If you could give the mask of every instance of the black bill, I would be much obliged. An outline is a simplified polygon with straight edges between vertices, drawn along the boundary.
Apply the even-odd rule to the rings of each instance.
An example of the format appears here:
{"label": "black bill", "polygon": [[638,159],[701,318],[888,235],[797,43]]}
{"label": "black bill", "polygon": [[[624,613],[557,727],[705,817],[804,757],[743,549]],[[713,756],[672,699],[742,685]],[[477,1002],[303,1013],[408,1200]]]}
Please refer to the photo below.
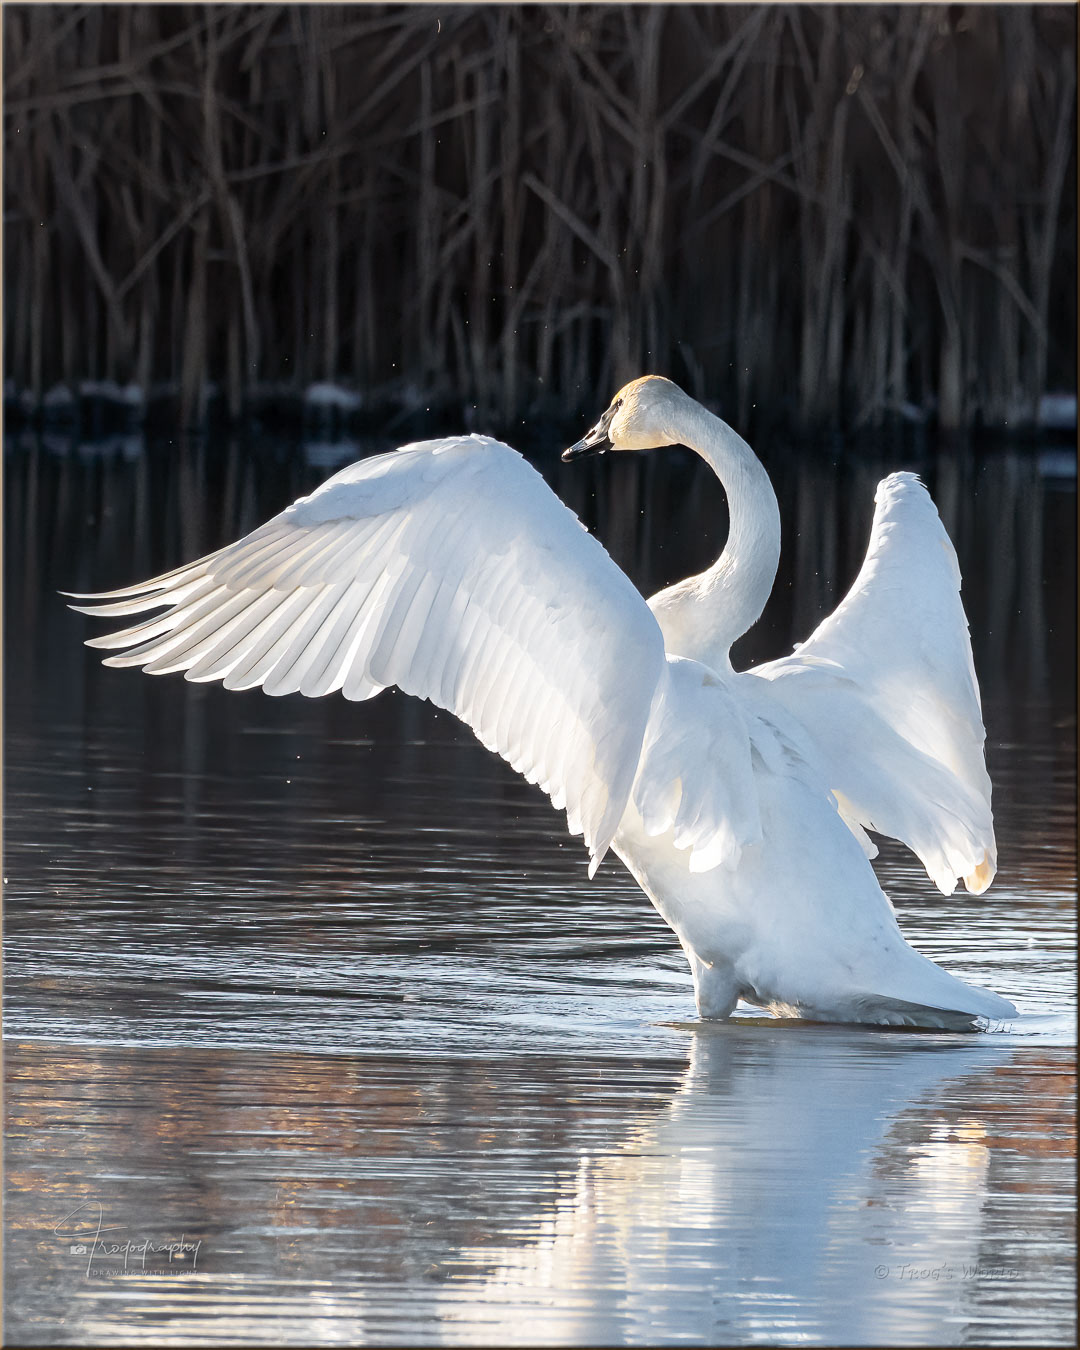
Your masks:
{"label": "black bill", "polygon": [[607,434],[607,429],[614,411],[610,408],[592,429],[578,442],[563,451],[561,459],[566,462],[591,454],[602,454],[612,446]]}

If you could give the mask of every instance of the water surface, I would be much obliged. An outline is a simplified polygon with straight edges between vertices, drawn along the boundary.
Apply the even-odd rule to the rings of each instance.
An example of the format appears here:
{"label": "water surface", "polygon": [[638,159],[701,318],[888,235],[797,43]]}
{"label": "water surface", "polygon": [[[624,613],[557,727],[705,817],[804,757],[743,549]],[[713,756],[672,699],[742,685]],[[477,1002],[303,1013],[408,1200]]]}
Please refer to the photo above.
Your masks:
{"label": "water surface", "polygon": [[[6,1340],[13,1344],[137,1343],[848,1344],[1070,1343],[1074,1338],[1075,484],[1064,462],[1028,451],[986,451],[926,464],[878,456],[766,456],[784,508],[785,553],[773,603],[740,651],[743,662],[777,656],[833,606],[859,565],[878,477],[892,467],[922,468],[957,544],[985,700],[1002,869],[986,896],[941,898],[904,849],[886,846],[877,865],[909,941],[959,974],[1010,996],[1022,1014],[1005,1032],[975,1037],[772,1023],[744,1008],[730,1026],[696,1024],[689,971],[673,937],[614,858],[588,883],[584,851],[538,794],[435,709],[389,692],[368,704],[263,697],[105,669],[80,644],[93,625],[58,602],[56,590],[114,586],[173,565],[241,533],[318,480],[348,448],[268,446],[70,445],[25,439],[6,458]],[[724,539],[723,499],[689,458],[677,452],[581,468],[541,466],[646,592],[708,562]]]}

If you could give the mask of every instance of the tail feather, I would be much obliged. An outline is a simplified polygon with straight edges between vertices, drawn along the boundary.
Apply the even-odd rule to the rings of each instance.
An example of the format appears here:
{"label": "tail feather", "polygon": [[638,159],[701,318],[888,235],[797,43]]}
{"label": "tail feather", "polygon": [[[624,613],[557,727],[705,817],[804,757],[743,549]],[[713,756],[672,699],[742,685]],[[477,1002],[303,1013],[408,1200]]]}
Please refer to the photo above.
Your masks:
{"label": "tail feather", "polygon": [[867,996],[855,1000],[857,1016],[853,1020],[874,1025],[966,1031],[977,1030],[990,1023],[1007,1021],[1016,1016],[1015,1007],[1006,1000],[990,995],[995,1001],[994,1010],[977,1011],[935,1007],[903,1000]]}
{"label": "tail feather", "polygon": [[889,958],[871,973],[868,969],[862,990],[855,994],[855,1000],[865,1011],[865,1020],[895,1025],[914,1025],[950,1028],[1003,1022],[1017,1018],[1017,1011],[1012,1003],[989,989],[967,983],[909,945],[896,928]]}
{"label": "tail feather", "polygon": [[907,996],[885,991],[855,995],[852,1000],[859,1020],[885,1025],[933,1027],[958,1030],[1015,1019],[1018,1011],[1010,1001],[985,988],[967,984],[919,954],[921,968],[918,979],[905,981],[903,992]]}

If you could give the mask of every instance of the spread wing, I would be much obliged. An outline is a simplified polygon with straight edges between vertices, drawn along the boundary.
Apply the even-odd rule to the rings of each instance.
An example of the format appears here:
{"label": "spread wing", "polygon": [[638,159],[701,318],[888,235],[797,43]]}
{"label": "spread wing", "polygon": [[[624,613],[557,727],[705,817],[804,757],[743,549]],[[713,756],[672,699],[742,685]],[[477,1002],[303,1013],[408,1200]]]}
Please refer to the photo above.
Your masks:
{"label": "spread wing", "polygon": [[190,681],[221,680],[226,688],[319,696],[339,690],[350,700],[368,699],[390,684],[451,711],[531,782],[537,782],[566,815],[571,833],[583,833],[595,868],[611,843],[635,777],[653,696],[666,666],[662,635],[645,602],[604,550],[518,453],[496,440],[474,436],[417,444],[352,465],[239,541],[153,580],[86,599],[106,602],[76,609],[112,618],[167,607],[158,616],[87,644],[122,651],[104,664],[141,667],[154,675],[183,670]]}
{"label": "spread wing", "polygon": [[842,814],[873,855],[862,826],[898,838],[914,850],[943,894],[951,894],[959,876],[977,894],[989,885],[997,868],[990,784],[983,758],[985,734],[956,556],[930,496],[914,474],[896,472],[879,483],[870,542],[862,568],[844,601],[791,656],[753,669],[752,675],[771,681],[773,693],[801,723],[813,741]]}

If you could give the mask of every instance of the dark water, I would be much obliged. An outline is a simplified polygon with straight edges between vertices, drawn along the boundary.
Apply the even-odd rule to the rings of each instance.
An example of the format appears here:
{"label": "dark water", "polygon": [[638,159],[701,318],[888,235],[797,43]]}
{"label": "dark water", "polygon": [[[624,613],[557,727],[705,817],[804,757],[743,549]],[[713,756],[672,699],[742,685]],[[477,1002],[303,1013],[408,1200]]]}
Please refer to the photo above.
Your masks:
{"label": "dark water", "polygon": [[[72,447],[26,439],[6,456],[6,1343],[870,1344],[1069,1343],[1074,1339],[1075,477],[1061,452],[986,451],[933,463],[763,451],[784,508],[785,553],[773,603],[739,653],[745,663],[779,654],[833,606],[862,558],[876,480],[890,468],[922,469],[957,545],[984,693],[1002,868],[986,896],[942,898],[899,847],[883,848],[879,869],[910,941],[953,970],[1012,997],[1022,1015],[1010,1032],[978,1037],[799,1026],[742,1016],[724,1027],[695,1024],[690,976],[674,939],[614,859],[588,884],[583,852],[545,802],[442,713],[391,693],[368,704],[269,698],[106,669],[80,645],[92,622],[66,611],[54,592],[114,586],[164,569],[241,533],[309,487],[339,461],[330,447],[205,447],[183,457],[169,444]],[[551,479],[646,592],[708,561],[724,539],[723,499],[689,457],[676,453],[551,469]]]}

